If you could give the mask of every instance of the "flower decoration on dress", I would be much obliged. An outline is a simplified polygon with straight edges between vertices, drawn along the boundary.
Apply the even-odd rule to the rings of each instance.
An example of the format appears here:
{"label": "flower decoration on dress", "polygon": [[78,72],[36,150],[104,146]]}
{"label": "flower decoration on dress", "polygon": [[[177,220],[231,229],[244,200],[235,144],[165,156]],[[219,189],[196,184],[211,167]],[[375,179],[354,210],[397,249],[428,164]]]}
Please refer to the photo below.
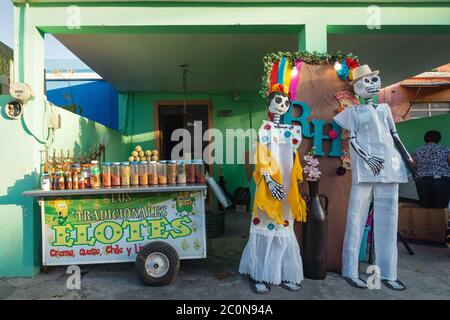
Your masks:
{"label": "flower decoration on dress", "polygon": [[284,226],[287,227],[289,226],[289,221],[285,220],[284,222]]}
{"label": "flower decoration on dress", "polygon": [[253,224],[256,225],[258,225],[260,223],[260,219],[257,217],[256,216],[253,220]]}
{"label": "flower decoration on dress", "polygon": [[307,164],[304,168],[304,172],[307,176],[306,180],[309,181],[319,181],[320,179],[321,171],[318,169],[319,161],[316,157],[315,151],[315,147],[313,147],[309,153],[308,151],[308,154],[304,156],[304,160],[305,160]]}
{"label": "flower decoration on dress", "polygon": [[275,225],[271,223],[266,227],[270,230],[271,230],[275,229]]}

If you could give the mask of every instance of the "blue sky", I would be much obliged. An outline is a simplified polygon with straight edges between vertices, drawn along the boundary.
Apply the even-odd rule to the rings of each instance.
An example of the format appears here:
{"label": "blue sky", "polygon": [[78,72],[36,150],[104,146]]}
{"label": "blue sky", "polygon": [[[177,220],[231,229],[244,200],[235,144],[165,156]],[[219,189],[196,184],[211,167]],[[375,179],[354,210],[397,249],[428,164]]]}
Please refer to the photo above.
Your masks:
{"label": "blue sky", "polygon": [[[13,6],[11,0],[0,0],[0,41],[12,48],[13,46],[13,35],[14,31],[13,12]],[[46,35],[45,51],[45,55],[46,59],[78,59],[57,40],[51,35]]]}

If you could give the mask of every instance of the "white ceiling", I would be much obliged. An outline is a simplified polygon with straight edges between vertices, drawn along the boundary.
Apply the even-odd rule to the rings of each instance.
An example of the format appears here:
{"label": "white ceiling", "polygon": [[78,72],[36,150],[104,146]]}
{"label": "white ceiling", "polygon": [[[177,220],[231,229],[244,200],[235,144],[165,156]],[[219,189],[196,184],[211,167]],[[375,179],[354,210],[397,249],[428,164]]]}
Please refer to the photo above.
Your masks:
{"label": "white ceiling", "polygon": [[262,58],[266,53],[276,51],[293,51],[297,46],[297,36],[286,34],[132,34],[102,34],[84,35],[55,35],[64,45],[119,91],[182,91],[182,81],[181,64],[190,64],[187,82],[189,91],[259,90],[261,86],[261,79],[263,64]]}
{"label": "white ceiling", "polygon": [[[182,92],[181,64],[189,64],[188,91],[210,91],[257,90],[261,89],[261,77],[263,70],[263,56],[269,52],[296,50],[298,41],[296,34],[215,34],[106,34],[54,35],[70,50],[119,91],[163,91]],[[328,35],[328,47],[330,52],[337,51],[352,52],[360,57],[360,62],[369,64],[371,68],[380,70],[384,87],[444,64],[450,62],[450,34],[375,34],[369,35],[359,34],[335,35]]]}

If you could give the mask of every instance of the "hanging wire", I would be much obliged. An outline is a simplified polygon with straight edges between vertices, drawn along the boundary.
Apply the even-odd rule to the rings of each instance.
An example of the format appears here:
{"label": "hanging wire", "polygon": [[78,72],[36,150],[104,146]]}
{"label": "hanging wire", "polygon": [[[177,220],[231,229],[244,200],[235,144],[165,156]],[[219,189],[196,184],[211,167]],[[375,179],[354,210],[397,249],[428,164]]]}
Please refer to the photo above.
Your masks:
{"label": "hanging wire", "polygon": [[186,114],[187,114],[187,74],[189,65],[188,64],[184,64],[179,66],[182,68],[182,76],[183,94],[183,113]]}

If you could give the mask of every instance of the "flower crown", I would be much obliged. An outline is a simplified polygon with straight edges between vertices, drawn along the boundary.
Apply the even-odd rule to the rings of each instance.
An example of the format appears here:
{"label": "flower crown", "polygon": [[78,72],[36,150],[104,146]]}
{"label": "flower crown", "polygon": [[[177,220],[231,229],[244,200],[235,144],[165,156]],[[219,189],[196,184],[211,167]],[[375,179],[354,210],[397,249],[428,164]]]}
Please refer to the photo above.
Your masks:
{"label": "flower crown", "polygon": [[286,94],[290,93],[289,92],[289,88],[288,87],[283,85],[284,84],[277,83],[273,85],[272,86],[270,92],[280,92]]}

